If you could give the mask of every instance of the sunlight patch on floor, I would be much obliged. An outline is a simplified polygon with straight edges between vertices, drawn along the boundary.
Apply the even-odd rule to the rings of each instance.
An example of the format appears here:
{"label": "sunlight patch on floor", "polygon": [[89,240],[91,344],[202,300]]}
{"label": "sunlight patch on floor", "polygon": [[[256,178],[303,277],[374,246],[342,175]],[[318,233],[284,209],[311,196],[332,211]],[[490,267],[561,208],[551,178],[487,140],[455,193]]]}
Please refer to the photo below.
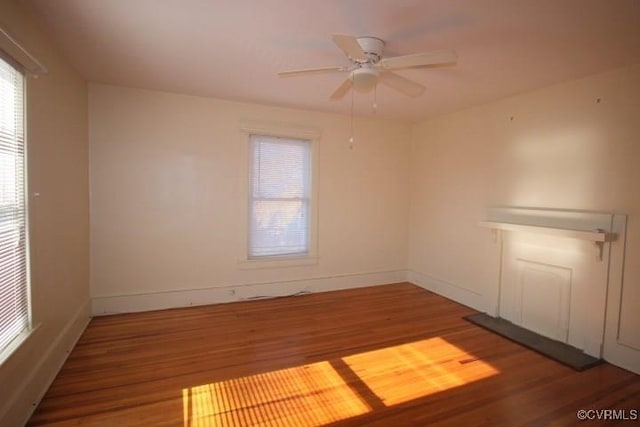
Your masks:
{"label": "sunlight patch on floor", "polygon": [[342,359],[386,406],[391,406],[477,381],[498,374],[498,370],[439,337],[428,339],[353,355]]}
{"label": "sunlight patch on floor", "polygon": [[325,361],[307,365],[239,378],[183,389],[184,426],[196,427],[252,425],[305,426],[326,424],[366,413],[370,408],[343,380],[330,363]]}
{"label": "sunlight patch on floor", "polygon": [[410,343],[379,349],[331,360],[186,388],[182,390],[184,427],[201,427],[251,425],[276,426],[318,426],[358,416],[382,408],[399,404],[434,394],[490,377],[500,372],[495,368],[440,337],[436,337]]}

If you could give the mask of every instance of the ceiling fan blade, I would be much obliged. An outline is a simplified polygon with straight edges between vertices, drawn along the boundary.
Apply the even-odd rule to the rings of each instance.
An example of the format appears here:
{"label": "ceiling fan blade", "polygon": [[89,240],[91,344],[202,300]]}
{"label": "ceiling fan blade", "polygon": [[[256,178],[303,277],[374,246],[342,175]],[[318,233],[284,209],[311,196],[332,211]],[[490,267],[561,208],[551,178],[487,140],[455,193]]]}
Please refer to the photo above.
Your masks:
{"label": "ceiling fan blade", "polygon": [[289,70],[277,73],[281,77],[288,77],[302,75],[316,74],[336,72],[340,72],[347,71],[349,67],[339,66],[328,66],[324,67],[308,68],[305,69]]}
{"label": "ceiling fan blade", "polygon": [[352,87],[352,83],[351,79],[347,78],[333,93],[330,97],[331,100],[338,100],[343,98],[348,92],[351,88]]}
{"label": "ceiling fan blade", "polygon": [[418,83],[401,76],[395,73],[389,71],[387,72],[381,73],[380,81],[384,84],[408,96],[412,97],[416,97],[422,94],[426,88],[422,85]]}
{"label": "ceiling fan blade", "polygon": [[393,57],[388,58],[384,58],[378,63],[380,68],[387,69],[396,69],[432,65],[454,64],[457,60],[457,55],[455,51],[451,50],[437,50],[439,51],[434,51],[416,54]]}
{"label": "ceiling fan blade", "polygon": [[359,60],[366,61],[368,58],[360,45],[355,37],[347,35],[339,34],[333,34],[332,37],[333,42],[350,58],[355,60]]}

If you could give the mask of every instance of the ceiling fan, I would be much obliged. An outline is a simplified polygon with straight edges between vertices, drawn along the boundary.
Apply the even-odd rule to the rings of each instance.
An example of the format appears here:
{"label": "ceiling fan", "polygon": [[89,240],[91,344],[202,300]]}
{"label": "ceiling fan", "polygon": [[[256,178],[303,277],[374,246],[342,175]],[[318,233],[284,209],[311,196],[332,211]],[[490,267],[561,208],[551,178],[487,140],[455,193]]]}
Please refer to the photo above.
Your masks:
{"label": "ceiling fan", "polygon": [[411,97],[416,97],[422,94],[426,88],[422,85],[397,74],[391,70],[425,66],[435,66],[454,65],[457,59],[456,51],[450,50],[442,50],[385,58],[383,54],[385,43],[382,39],[369,36],[361,37],[339,34],[334,34],[331,39],[346,55],[352,64],[348,66],[330,66],[284,71],[277,74],[282,77],[296,76],[310,74],[341,72],[349,72],[348,78],[336,89],[330,97],[331,100],[338,100],[343,98],[351,88],[359,92],[367,92],[373,89],[379,82],[404,94]]}

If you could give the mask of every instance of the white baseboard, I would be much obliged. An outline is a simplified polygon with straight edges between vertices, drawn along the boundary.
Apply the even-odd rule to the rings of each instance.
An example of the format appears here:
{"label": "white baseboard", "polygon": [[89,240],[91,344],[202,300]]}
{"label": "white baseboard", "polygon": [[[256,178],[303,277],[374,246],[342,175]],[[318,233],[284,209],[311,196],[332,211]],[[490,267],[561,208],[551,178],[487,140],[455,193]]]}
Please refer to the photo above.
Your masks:
{"label": "white baseboard", "polygon": [[24,426],[50,386],[91,319],[89,312],[89,300],[86,300],[60,332],[54,341],[42,352],[38,361],[24,378],[21,384],[10,391],[3,388],[3,404],[0,410],[0,426]]}
{"label": "white baseboard", "polygon": [[483,295],[474,291],[429,275],[424,273],[419,272],[412,270],[408,270],[407,275],[407,280],[411,283],[442,296],[482,312],[486,312],[486,302]]}
{"label": "white baseboard", "polygon": [[262,298],[271,298],[305,292],[313,293],[402,282],[407,280],[406,270],[393,270],[376,272],[346,274],[287,281],[245,284],[186,290],[177,290],[136,294],[105,296],[97,296],[92,298],[92,314],[96,316],[121,313],[149,311],[154,310],[231,302]]}

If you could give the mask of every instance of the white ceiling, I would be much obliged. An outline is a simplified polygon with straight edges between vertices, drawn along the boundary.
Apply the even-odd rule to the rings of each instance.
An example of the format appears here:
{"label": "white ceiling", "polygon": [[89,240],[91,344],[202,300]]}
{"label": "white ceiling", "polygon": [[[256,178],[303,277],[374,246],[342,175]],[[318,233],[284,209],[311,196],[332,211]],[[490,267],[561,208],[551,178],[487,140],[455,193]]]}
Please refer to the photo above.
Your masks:
{"label": "white ceiling", "polygon": [[[278,78],[276,72],[294,68],[349,64],[330,38],[331,33],[378,36],[387,42],[387,57],[452,47],[458,52],[459,60],[456,67],[411,69],[397,72],[428,87],[420,98],[408,98],[384,86],[378,89],[378,116],[417,120],[614,68],[640,62],[640,0],[222,0],[23,0],[31,6],[80,73],[90,81],[226,99],[343,113],[349,113],[351,97],[329,102],[328,97],[344,78],[344,73]],[[372,94],[355,94],[356,114],[371,115]]]}

